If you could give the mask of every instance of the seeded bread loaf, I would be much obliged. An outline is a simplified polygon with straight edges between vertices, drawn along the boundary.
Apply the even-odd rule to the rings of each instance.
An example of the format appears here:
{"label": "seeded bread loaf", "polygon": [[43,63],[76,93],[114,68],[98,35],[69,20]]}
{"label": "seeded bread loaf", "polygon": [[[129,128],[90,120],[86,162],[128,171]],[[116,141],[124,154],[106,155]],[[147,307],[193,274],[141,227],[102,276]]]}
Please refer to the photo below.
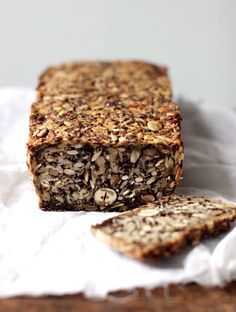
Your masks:
{"label": "seeded bread loaf", "polygon": [[204,238],[215,236],[229,229],[231,222],[236,219],[236,206],[230,203],[203,197],[179,196],[175,195],[169,198],[163,198],[153,203],[149,203],[141,207],[109,219],[98,225],[92,227],[93,234],[99,239],[107,243],[119,251],[124,253],[131,257],[136,259],[149,258],[162,258],[167,257],[180,251],[185,247],[189,245],[194,245]]}
{"label": "seeded bread loaf", "polygon": [[45,210],[92,210],[123,211],[172,193],[179,181],[181,176],[183,156],[183,148],[180,136],[180,114],[177,105],[173,103],[170,84],[166,68],[138,61],[115,61],[111,62],[76,62],[50,68],[43,73],[39,80],[36,100],[31,109],[30,126],[30,135],[28,143],[28,164],[33,177],[33,181],[40,200],[40,207]]}

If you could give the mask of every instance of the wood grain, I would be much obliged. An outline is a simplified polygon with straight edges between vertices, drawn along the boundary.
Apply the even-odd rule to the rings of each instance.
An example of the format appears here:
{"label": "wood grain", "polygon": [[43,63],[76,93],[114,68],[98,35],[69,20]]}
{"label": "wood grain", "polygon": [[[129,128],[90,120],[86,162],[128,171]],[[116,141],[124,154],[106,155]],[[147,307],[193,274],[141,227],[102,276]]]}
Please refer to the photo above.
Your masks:
{"label": "wood grain", "polygon": [[206,288],[193,284],[186,286],[179,285],[166,288],[158,288],[150,292],[148,292],[142,289],[138,289],[130,293],[123,291],[116,292],[111,294],[104,300],[93,300],[85,298],[82,294],[75,295],[42,297],[38,298],[26,297],[22,297],[0,300],[0,312],[50,312],[76,312],[80,311],[93,312],[104,312],[108,311],[117,312],[119,311],[126,312],[130,311],[135,312],[143,312],[152,311],[150,312],[173,311],[178,312],[193,311],[236,312],[236,282],[232,282],[223,289],[217,288]]}

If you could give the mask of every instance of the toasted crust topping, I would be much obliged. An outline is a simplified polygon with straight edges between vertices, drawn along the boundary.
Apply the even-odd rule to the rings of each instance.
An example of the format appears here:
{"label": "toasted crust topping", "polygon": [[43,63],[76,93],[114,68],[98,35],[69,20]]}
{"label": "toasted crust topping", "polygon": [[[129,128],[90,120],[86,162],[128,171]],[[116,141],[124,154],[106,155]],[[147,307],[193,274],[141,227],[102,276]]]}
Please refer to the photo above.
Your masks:
{"label": "toasted crust topping", "polygon": [[33,104],[30,122],[30,129],[29,150],[38,149],[45,145],[68,141],[72,143],[83,144],[99,144],[107,146],[137,145],[154,144],[164,146],[180,145],[180,116],[178,106],[172,102],[171,90],[166,68],[138,61],[114,61],[112,62],[79,62],[69,63],[56,67],[51,67],[42,74],[38,85],[36,102]]}

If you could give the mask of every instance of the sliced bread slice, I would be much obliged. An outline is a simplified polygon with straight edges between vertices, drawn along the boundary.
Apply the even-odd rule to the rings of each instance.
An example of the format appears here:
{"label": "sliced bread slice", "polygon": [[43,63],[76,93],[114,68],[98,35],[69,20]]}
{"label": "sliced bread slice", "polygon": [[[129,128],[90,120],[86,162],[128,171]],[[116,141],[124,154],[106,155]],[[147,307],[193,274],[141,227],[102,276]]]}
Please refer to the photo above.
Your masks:
{"label": "sliced bread slice", "polygon": [[231,203],[204,197],[174,195],[170,197],[165,197],[155,202],[147,204],[141,207],[106,220],[100,224],[92,226],[92,233],[99,239],[105,242],[119,251],[135,259],[152,258],[163,258],[179,252],[189,245],[195,245],[203,238],[216,236],[226,231],[230,228],[230,222],[236,219],[236,206]]}

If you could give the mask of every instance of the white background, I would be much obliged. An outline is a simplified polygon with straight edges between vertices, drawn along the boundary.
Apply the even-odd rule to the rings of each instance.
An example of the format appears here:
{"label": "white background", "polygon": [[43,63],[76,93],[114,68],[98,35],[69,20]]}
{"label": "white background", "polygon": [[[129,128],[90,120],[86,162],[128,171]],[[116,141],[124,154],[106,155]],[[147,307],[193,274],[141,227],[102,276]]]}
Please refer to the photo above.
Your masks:
{"label": "white background", "polygon": [[35,86],[38,74],[48,65],[68,60],[79,59],[88,59],[131,58],[142,59],[169,65],[175,94],[182,94],[192,96],[209,101],[216,105],[236,105],[236,89],[235,82],[236,64],[235,60],[236,52],[236,0],[230,0],[103,0],[0,0],[0,86]]}

